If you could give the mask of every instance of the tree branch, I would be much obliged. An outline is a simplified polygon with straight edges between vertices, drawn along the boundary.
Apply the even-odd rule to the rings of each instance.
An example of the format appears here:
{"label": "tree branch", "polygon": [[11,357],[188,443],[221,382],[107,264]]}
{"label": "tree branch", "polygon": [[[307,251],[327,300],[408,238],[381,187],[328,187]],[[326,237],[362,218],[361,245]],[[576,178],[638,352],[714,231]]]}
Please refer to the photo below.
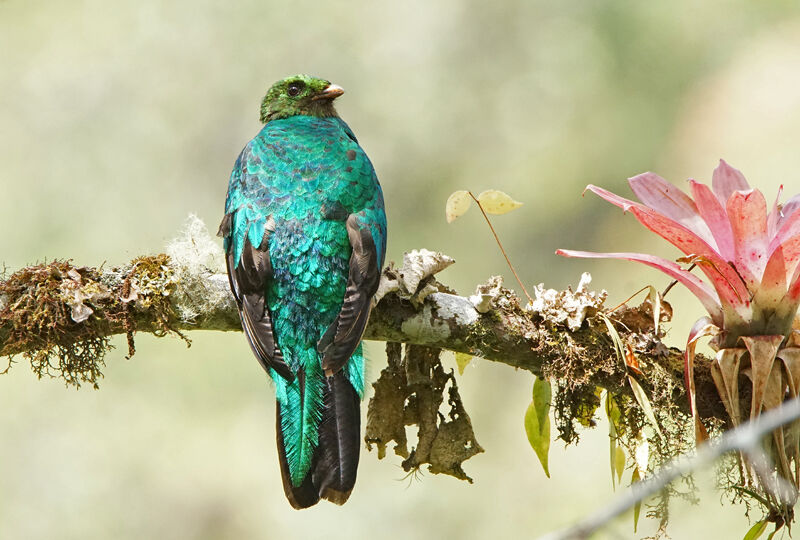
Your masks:
{"label": "tree branch", "polygon": [[[460,296],[435,280],[434,274],[453,262],[448,257],[421,250],[408,253],[401,268],[386,268],[364,339],[428,346],[466,353],[528,371],[536,375],[561,380],[571,389],[605,387],[612,393],[630,395],[628,368],[618,359],[606,326],[596,315],[603,310],[604,294],[590,293],[583,282],[575,292],[536,289],[537,300],[527,310],[521,307],[518,298],[494,277],[470,297]],[[124,266],[112,269],[79,267],[62,261],[25,268],[0,281],[0,355],[11,356],[23,353],[33,360],[52,353],[63,355],[73,347],[92,340],[105,340],[111,335],[150,332],[160,335],[198,330],[242,331],[226,275],[217,270],[221,265],[221,253],[215,241],[207,236],[203,223],[190,221],[184,236],[170,244],[167,255],[140,257]],[[663,394],[685,414],[689,412],[683,389],[683,351],[665,347],[654,332],[651,306],[647,302],[635,308],[624,307],[608,314],[624,341],[637,353],[641,371],[640,383],[652,395]],[[706,361],[699,356],[695,370],[699,396],[717,396]],[[718,399],[698,403],[702,416],[725,423],[725,413]],[[662,313],[670,311],[665,303]]]}
{"label": "tree branch", "polygon": [[[495,276],[468,297],[460,296],[436,280],[435,274],[453,263],[448,256],[419,249],[406,254],[402,266],[385,268],[364,339],[388,342],[395,355],[379,379],[369,410],[403,410],[392,425],[385,413],[371,414],[367,439],[378,444],[380,458],[387,443],[394,439],[402,450],[409,418],[419,418],[419,448],[399,452],[408,472],[429,463],[429,470],[468,479],[460,462],[481,450],[460,399],[455,378],[438,364],[437,348],[465,353],[528,371],[557,385],[552,409],[559,438],[567,442],[577,442],[580,425],[593,425],[600,402],[598,387],[606,389],[621,414],[615,424],[616,442],[632,456],[647,424],[655,420],[661,429],[651,439],[650,465],[652,470],[693,446],[693,425],[683,383],[683,351],[662,344],[649,300],[636,307],[604,308],[605,293],[590,292],[586,273],[575,290],[558,291],[535,287],[534,300],[525,307]],[[19,354],[29,361],[37,376],[61,377],[68,385],[98,384],[111,335],[127,334],[129,355],[133,355],[135,332],[182,336],[193,330],[242,331],[224,267],[221,249],[198,218],[192,218],[182,236],[169,245],[166,254],[139,257],[118,268],[78,267],[65,260],[23,268],[0,280],[0,355],[9,357],[9,368]],[[710,374],[710,361],[698,355],[694,363],[699,413],[711,431],[729,423]],[[662,323],[670,319],[672,308],[663,301],[659,310]],[[440,404],[448,403],[452,410],[446,419],[437,412]],[[611,324],[621,340],[619,349],[608,332]],[[632,394],[633,377],[647,397]],[[408,344],[403,360],[394,342]],[[648,414],[644,412],[642,400],[648,401]],[[424,403],[433,404],[431,411],[423,410]]]}

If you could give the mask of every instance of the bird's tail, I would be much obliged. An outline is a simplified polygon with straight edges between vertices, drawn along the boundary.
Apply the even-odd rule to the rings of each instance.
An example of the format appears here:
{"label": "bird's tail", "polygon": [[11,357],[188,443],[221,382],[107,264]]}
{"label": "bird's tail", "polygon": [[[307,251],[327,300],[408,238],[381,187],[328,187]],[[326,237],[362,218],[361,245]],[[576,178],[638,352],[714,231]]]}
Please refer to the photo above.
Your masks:
{"label": "bird's tail", "polygon": [[[313,452],[309,470],[298,485],[293,483],[284,438],[281,405],[277,403],[277,444],[284,490],[287,498],[292,506],[297,509],[305,508],[315,505],[321,498],[340,505],[346,502],[355,484],[360,448],[360,398],[343,371],[339,371],[332,376],[324,378],[322,392],[322,404],[318,430],[317,444]],[[305,393],[305,379],[301,369],[298,381],[301,395]]]}

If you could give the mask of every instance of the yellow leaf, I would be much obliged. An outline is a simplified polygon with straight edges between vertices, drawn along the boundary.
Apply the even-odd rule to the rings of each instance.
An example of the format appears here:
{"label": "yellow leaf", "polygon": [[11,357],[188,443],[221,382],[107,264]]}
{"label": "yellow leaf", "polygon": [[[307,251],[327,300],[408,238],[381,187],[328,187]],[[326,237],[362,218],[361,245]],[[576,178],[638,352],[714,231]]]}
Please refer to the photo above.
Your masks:
{"label": "yellow leaf", "polygon": [[492,214],[504,214],[519,208],[523,203],[515,200],[505,193],[497,190],[486,190],[480,194],[477,198],[485,212]]}
{"label": "yellow leaf", "polygon": [[472,198],[468,191],[460,190],[452,193],[447,199],[445,212],[447,222],[450,223],[468,211],[471,205]]}
{"label": "yellow leaf", "polygon": [[549,478],[548,458],[550,442],[550,420],[549,415],[551,396],[551,386],[547,380],[536,379],[533,386],[533,399],[526,412],[524,421],[526,433],[530,444],[536,453],[547,477]]}
{"label": "yellow leaf", "polygon": [[455,358],[457,365],[459,374],[462,375],[466,366],[470,363],[473,358],[472,356],[466,353],[460,352],[455,352]]}
{"label": "yellow leaf", "polygon": [[658,433],[661,436],[661,431],[656,420],[649,400],[644,390],[638,382],[631,375],[627,375],[628,380],[633,392],[635,399],[642,409],[646,417],[650,422]]}
{"label": "yellow leaf", "polygon": [[640,434],[637,439],[634,456],[634,462],[640,478],[644,478],[646,474],[649,457],[649,444],[646,438],[645,438]]}
{"label": "yellow leaf", "polygon": [[[638,499],[634,506],[634,512],[633,516],[634,520],[634,534],[637,530],[642,501]],[[632,475],[631,482],[631,486],[635,483],[640,481],[640,479],[637,468],[634,468]]]}
{"label": "yellow leaf", "polygon": [[616,485],[621,479],[625,464],[625,454],[622,448],[617,445],[617,433],[616,426],[619,421],[621,414],[613,398],[608,392],[604,390],[605,398],[605,409],[609,425],[609,455],[612,484],[612,488],[615,489]]}
{"label": "yellow leaf", "polygon": [[624,472],[626,456],[624,451],[621,447],[617,446],[615,451],[614,460],[614,470],[612,470],[612,478],[615,472],[616,474],[616,478],[617,482],[621,482],[622,476]]}
{"label": "yellow leaf", "polygon": [[762,536],[768,527],[769,523],[766,519],[761,521],[757,522],[751,527],[743,538],[743,540],[755,540]]}

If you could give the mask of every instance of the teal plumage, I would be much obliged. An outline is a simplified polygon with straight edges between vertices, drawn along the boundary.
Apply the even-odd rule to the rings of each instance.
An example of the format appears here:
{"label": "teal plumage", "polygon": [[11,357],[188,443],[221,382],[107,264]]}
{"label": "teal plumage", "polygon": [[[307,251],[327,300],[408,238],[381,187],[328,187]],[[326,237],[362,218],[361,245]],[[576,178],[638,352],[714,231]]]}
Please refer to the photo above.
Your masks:
{"label": "teal plumage", "polygon": [[364,391],[364,359],[360,342],[385,255],[386,225],[382,193],[374,169],[349,126],[337,116],[331,102],[343,91],[325,80],[297,75],[279,82],[271,88],[262,105],[263,128],[244,148],[232,169],[221,232],[224,240],[231,286],[238,303],[245,333],[253,351],[276,385],[278,446],[285,492],[293,507],[310,507],[322,497],[342,505],[354,486],[360,443],[359,403]]}

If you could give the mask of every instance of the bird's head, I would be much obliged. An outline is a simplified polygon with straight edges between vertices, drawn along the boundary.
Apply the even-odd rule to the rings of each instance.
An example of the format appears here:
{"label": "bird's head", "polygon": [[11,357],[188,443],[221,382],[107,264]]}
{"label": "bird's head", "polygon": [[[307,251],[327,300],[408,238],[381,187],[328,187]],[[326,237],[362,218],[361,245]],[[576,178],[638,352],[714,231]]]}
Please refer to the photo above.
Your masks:
{"label": "bird's head", "polygon": [[333,117],[337,115],[333,105],[334,99],[343,94],[344,90],[340,87],[326,80],[306,75],[295,75],[276,82],[268,91],[262,102],[260,118],[263,124],[277,119],[300,115],[320,117]]}

